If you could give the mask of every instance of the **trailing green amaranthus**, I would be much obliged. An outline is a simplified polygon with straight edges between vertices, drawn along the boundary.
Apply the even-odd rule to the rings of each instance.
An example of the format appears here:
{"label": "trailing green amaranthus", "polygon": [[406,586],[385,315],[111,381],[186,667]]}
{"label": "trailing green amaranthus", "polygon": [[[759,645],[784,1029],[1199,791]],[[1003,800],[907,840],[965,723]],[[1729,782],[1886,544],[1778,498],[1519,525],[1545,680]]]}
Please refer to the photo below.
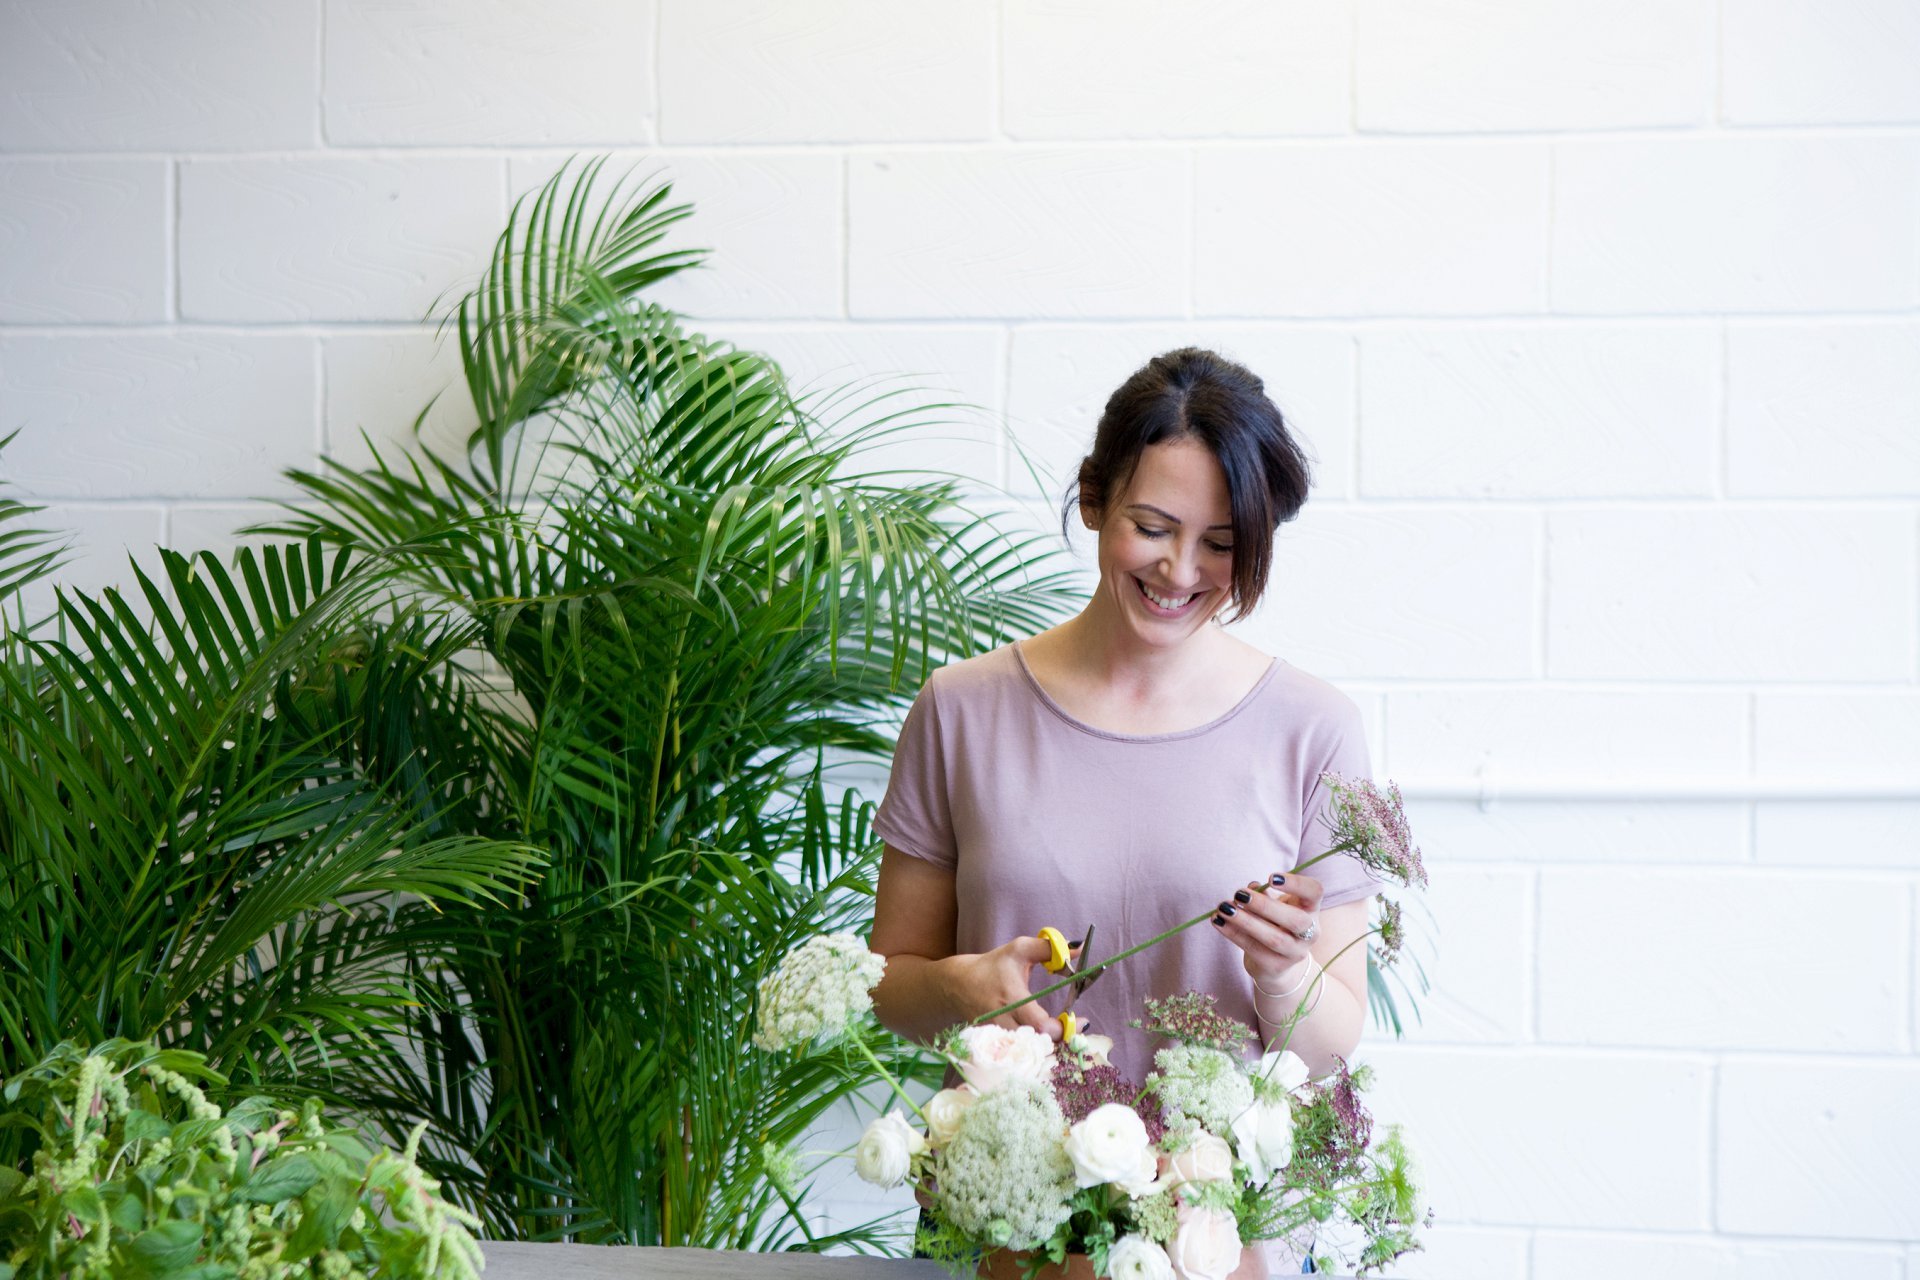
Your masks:
{"label": "trailing green amaranthus", "polygon": [[4,1083],[0,1123],[25,1126],[40,1138],[28,1170],[0,1168],[0,1279],[110,1277],[132,1280],[262,1280],[315,1275],[327,1280],[372,1280],[377,1277],[471,1280],[483,1266],[469,1214],[437,1197],[438,1185],[415,1161],[419,1129],[400,1153],[371,1147],[352,1131],[326,1125],[314,1100],[297,1112],[251,1096],[224,1113],[195,1081],[224,1084],[199,1055],[114,1039],[90,1051],[65,1041],[42,1062]]}

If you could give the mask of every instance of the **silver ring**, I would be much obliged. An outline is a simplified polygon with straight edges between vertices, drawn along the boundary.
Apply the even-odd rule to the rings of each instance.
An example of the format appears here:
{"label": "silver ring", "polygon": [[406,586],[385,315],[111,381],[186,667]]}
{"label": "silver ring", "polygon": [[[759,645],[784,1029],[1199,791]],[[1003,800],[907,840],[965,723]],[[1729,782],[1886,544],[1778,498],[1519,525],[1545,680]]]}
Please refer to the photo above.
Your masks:
{"label": "silver ring", "polygon": [[1318,936],[1318,929],[1317,922],[1310,921],[1305,932],[1299,935],[1301,941],[1305,943],[1310,943]]}

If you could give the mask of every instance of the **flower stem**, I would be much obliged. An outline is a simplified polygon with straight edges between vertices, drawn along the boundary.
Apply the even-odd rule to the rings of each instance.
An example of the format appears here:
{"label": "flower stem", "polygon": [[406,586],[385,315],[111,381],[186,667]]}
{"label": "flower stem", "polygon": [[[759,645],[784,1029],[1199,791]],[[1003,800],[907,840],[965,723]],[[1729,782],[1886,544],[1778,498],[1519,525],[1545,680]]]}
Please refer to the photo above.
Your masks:
{"label": "flower stem", "polygon": [[1211,908],[1194,918],[1161,933],[1139,944],[1079,972],[1073,973],[1017,1001],[973,1018],[968,1025],[975,1025],[995,1018],[1076,982],[1088,981],[1119,961],[1159,943],[1170,937],[1211,918],[1216,912]]}
{"label": "flower stem", "polygon": [[922,1109],[905,1091],[893,1075],[878,1059],[860,1036],[855,1035],[849,1038],[851,1042],[882,1076],[900,1098],[907,1104],[923,1123],[927,1123],[927,1118]]}
{"label": "flower stem", "polygon": [[1320,971],[1309,984],[1307,990],[1294,1010],[1279,1027],[1284,1031],[1278,1051],[1283,1052],[1287,1049],[1293,1030],[1304,1017],[1314,993],[1325,980],[1332,964],[1354,946],[1359,944],[1380,931],[1377,926],[1364,931],[1334,954],[1326,964],[1318,966]]}

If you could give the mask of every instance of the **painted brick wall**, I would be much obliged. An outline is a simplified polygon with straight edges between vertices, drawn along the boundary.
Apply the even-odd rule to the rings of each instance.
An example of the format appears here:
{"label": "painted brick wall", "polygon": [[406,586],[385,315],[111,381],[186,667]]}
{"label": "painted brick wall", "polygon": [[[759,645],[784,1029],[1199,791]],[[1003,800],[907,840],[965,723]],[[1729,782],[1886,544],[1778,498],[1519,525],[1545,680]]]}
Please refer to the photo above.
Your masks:
{"label": "painted brick wall", "polygon": [[[608,150],[660,166],[698,206],[683,242],[713,246],[714,267],[660,291],[712,331],[773,353],[820,386],[900,372],[978,405],[908,454],[1008,489],[1002,504],[1042,520],[1107,391],[1147,354],[1188,341],[1222,346],[1260,371],[1320,458],[1316,499],[1282,537],[1275,602],[1248,634],[1353,693],[1368,713],[1377,770],[1404,783],[1433,868],[1437,990],[1405,1043],[1370,1042],[1381,1114],[1410,1124],[1441,1223],[1405,1276],[1920,1278],[1920,561],[1920,7],[1907,0],[1187,0],[959,0],[919,7],[874,0],[175,0],[0,3],[0,430],[23,428],[3,475],[84,539],[74,583],[116,582],[156,544],[216,548],[279,491],[279,469],[396,437],[458,367],[417,323],[433,300],[474,273],[510,202],[574,150]],[[844,1182],[824,1202],[835,1225],[901,1202]],[[465,425],[456,391],[428,420],[435,440]]]}

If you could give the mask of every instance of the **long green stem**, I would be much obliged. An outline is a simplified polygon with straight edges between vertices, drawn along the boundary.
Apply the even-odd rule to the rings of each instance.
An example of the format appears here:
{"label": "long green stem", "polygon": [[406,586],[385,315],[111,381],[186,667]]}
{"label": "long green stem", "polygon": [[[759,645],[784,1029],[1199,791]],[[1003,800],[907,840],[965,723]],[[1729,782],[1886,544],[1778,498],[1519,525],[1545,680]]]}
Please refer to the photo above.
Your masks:
{"label": "long green stem", "polygon": [[1305,1015],[1305,1011],[1310,1007],[1310,999],[1325,980],[1332,963],[1336,962],[1348,950],[1380,931],[1376,926],[1366,930],[1335,953],[1327,964],[1319,966],[1320,971],[1308,985],[1307,990],[1294,1010],[1280,1026],[1283,1032],[1279,1052],[1286,1052],[1292,1032]]}
{"label": "long green stem", "polygon": [[886,1080],[894,1091],[913,1111],[926,1124],[928,1120],[921,1107],[907,1094],[894,1076],[878,1059],[858,1035],[850,1037],[850,1041]]}
{"label": "long green stem", "polygon": [[1211,918],[1217,912],[1211,908],[1196,917],[1161,933],[1146,941],[1119,953],[1080,972],[1072,973],[1044,988],[1010,1004],[975,1017],[968,1025],[974,1025],[993,1019],[1072,984],[1091,978],[1121,960],[1157,944],[1162,941]]}

